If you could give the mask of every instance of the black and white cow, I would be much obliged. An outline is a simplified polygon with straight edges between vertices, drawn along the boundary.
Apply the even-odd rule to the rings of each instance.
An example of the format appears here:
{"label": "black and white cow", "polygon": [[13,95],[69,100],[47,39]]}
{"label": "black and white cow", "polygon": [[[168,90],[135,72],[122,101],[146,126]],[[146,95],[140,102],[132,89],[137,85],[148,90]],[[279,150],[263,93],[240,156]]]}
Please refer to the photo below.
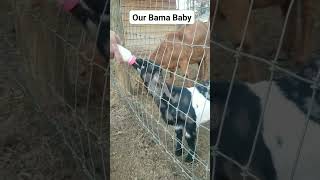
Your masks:
{"label": "black and white cow", "polygon": [[[320,178],[320,113],[320,93],[316,92],[312,109],[310,116],[310,122],[306,119],[308,111],[311,107],[313,89],[311,84],[291,77],[282,77],[272,81],[269,98],[266,96],[268,89],[269,81],[264,81],[253,84],[249,84],[241,82],[235,82],[232,91],[226,113],[226,117],[222,129],[221,138],[215,152],[221,152],[227,156],[238,162],[243,166],[247,164],[257,130],[260,116],[263,115],[261,130],[258,134],[256,147],[253,156],[249,169],[251,172],[262,180],[290,180],[294,169],[293,180],[319,180]],[[214,119],[211,123],[211,146],[217,144],[217,137],[221,122],[222,114],[227,97],[228,90],[230,85],[230,81],[212,81],[213,107]],[[224,158],[220,155],[217,155],[214,174],[215,179],[219,180],[224,179],[242,179],[240,168]],[[314,80],[320,68],[319,61],[315,61],[304,68],[299,74],[305,78]],[[295,166],[300,144],[303,137],[304,139],[296,167]],[[304,138],[304,130],[308,121],[308,127]],[[213,158],[210,159],[212,164]]]}
{"label": "black and white cow", "polygon": [[199,85],[189,88],[173,86],[167,84],[162,76],[160,66],[148,60],[137,59],[135,64],[132,66],[139,72],[140,76],[144,82],[144,84],[150,94],[152,95],[155,102],[159,108],[163,119],[168,125],[174,125],[177,139],[175,155],[179,156],[182,154],[182,150],[181,146],[183,134],[183,130],[186,129],[186,140],[190,149],[189,153],[185,159],[186,162],[191,162],[193,159],[195,148],[197,126],[210,120],[210,96],[209,89],[210,85],[209,81],[205,82],[203,86]]}

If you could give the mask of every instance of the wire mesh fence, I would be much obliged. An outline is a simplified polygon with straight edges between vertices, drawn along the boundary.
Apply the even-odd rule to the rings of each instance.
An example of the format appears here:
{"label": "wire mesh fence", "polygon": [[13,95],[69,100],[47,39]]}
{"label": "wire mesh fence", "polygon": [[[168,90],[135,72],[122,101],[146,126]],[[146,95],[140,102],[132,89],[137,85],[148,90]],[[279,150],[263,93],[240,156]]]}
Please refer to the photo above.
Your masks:
{"label": "wire mesh fence", "polygon": [[[109,81],[106,75],[108,71],[106,66],[101,64],[103,58],[98,55],[95,44],[96,39],[91,37],[88,33],[74,17],[70,14],[63,12],[62,8],[58,5],[58,1],[13,1],[12,3],[15,10],[17,42],[23,61],[24,77],[20,82],[20,86],[31,98],[38,112],[42,112],[46,120],[55,127],[63,142],[70,151],[74,159],[77,163],[78,167],[88,179],[109,179],[109,173],[107,170],[109,162],[107,158],[109,154],[108,147],[109,138],[108,113],[106,101],[109,97],[106,94],[106,85]],[[110,2],[106,1],[105,7]],[[100,84],[96,85],[97,80]],[[96,87],[102,83],[102,86]]]}
{"label": "wire mesh fence", "polygon": [[[187,142],[177,139],[176,133],[180,125],[176,121],[169,126],[167,116],[162,114],[161,107],[165,105],[172,106],[175,113],[180,113],[190,118],[189,111],[183,112],[181,108],[184,102],[181,100],[187,96],[179,95],[177,101],[178,105],[174,105],[172,98],[166,99],[164,94],[166,83],[172,84],[176,87],[184,87],[197,86],[205,89],[209,92],[209,87],[200,78],[201,72],[209,73],[209,69],[202,70],[190,63],[196,59],[200,65],[206,60],[209,49],[208,19],[209,15],[210,1],[172,1],[160,0],[153,1],[146,0],[128,1],[124,0],[120,2],[120,12],[121,22],[111,22],[111,28],[123,37],[123,45],[131,51],[138,59],[142,58],[147,70],[149,67],[151,75],[156,72],[160,66],[162,70],[161,76],[162,80],[153,88],[145,84],[149,80],[133,68],[128,67],[125,65],[119,65],[123,68],[127,69],[125,75],[128,79],[130,88],[123,88],[121,81],[117,75],[116,68],[111,68],[112,89],[115,89],[120,97],[136,117],[138,122],[159,145],[168,157],[180,168],[187,179],[209,179],[209,134],[210,132],[209,123],[199,124],[195,131],[195,154],[192,163],[185,162],[184,158],[190,153],[189,147]],[[192,33],[187,34],[184,25],[180,26],[176,25],[135,25],[129,24],[129,11],[134,10],[176,10],[195,10],[196,19],[204,24],[205,30],[201,29],[201,23],[196,23],[195,28]],[[179,31],[183,32],[184,41],[175,36],[171,39],[165,38],[168,34]],[[201,54],[196,56],[196,52],[187,54],[186,59],[178,55],[184,53],[188,47],[191,53],[197,48],[202,50]],[[184,62],[187,64],[186,70],[190,72],[187,76],[182,68],[178,68],[179,64]],[[182,156],[175,156],[179,144],[182,149]],[[210,107],[210,101],[202,100],[206,107]],[[204,40],[200,43],[195,40],[198,35]],[[192,36],[191,41],[187,42],[187,35]],[[170,115],[169,107],[163,112]],[[192,123],[198,124],[197,119],[191,119]],[[187,129],[184,137],[188,137],[190,133]],[[182,45],[185,49],[180,48],[174,44]],[[194,97],[197,91],[190,91]],[[173,64],[174,68],[169,69],[169,64]],[[113,63],[113,67],[120,66]],[[120,15],[111,13],[111,16]],[[118,30],[121,25],[123,30]],[[172,90],[168,94],[173,94]],[[182,126],[186,126],[184,121]],[[169,76],[174,78],[170,80]]]}
{"label": "wire mesh fence", "polygon": [[[26,75],[29,80],[20,86],[33,97],[39,110],[43,112],[50,123],[54,124],[57,130],[62,136],[64,141],[86,176],[90,179],[108,179],[106,169],[108,163],[105,158],[108,153],[107,148],[109,137],[108,112],[105,100],[109,98],[105,92],[108,82],[109,67],[105,66],[95,47],[96,38],[89,37],[86,31],[68,14],[63,13],[61,9],[56,8],[56,1],[34,1],[14,1],[16,17],[18,40],[24,60]],[[278,71],[290,77],[296,81],[303,82],[311,86],[310,105],[305,113],[306,121],[302,124],[296,152],[293,159],[288,179],[293,179],[295,172],[299,167],[301,153],[311,123],[314,119],[312,107],[317,108],[317,89],[319,77],[319,73],[311,79],[298,75],[286,67],[280,66],[279,61],[280,53],[288,27],[289,15],[294,10],[294,0],[288,1],[288,9],[285,15],[274,58],[267,58],[245,51],[246,37],[251,34],[248,32],[249,20],[257,0],[252,0],[248,5],[237,48],[231,48],[213,38],[211,39],[211,50],[213,55],[217,50],[227,52],[232,57],[233,65],[227,68],[231,73],[221,120],[221,124],[217,132],[216,142],[211,148],[213,157],[219,157],[241,170],[235,171],[236,177],[244,179],[263,179],[262,175],[252,171],[252,164],[257,147],[258,137],[263,131],[264,120],[266,105],[272,96],[272,87]],[[221,1],[215,0],[209,14],[210,1],[198,0],[173,1],[159,0],[138,0],[134,1],[124,0],[120,3],[120,12],[121,21],[111,24],[123,38],[124,46],[133,52],[138,58],[142,58],[153,70],[157,68],[150,60],[150,53],[156,57],[162,56],[160,43],[166,42],[166,47],[177,43],[190,48],[199,48],[208,52],[210,46],[206,42],[210,37],[210,33],[214,34],[218,8]],[[190,65],[192,53],[186,58],[188,75],[180,69],[162,68],[163,81],[161,86],[156,86],[154,90],[144,84],[148,79],[139,77],[139,72],[130,67],[113,63],[110,70],[112,88],[116,90],[119,96],[132,112],[138,122],[159,145],[165,153],[182,171],[186,178],[193,179],[210,179],[210,151],[209,134],[213,133],[208,124],[199,124],[196,129],[195,152],[191,163],[184,162],[184,158],[190,151],[186,142],[178,140],[173,126],[169,126],[163,118],[159,107],[156,103],[158,99],[163,99],[162,93],[167,79],[173,74],[173,83],[175,87],[184,87],[189,84],[210,90],[208,86],[199,81],[201,70]],[[221,134],[227,131],[224,127],[228,107],[239,71],[243,71],[240,66],[243,62],[241,58],[247,58],[251,62],[256,62],[268,72],[262,79],[268,82],[261,111],[250,147],[249,156],[244,162],[240,162],[219,149],[222,142]],[[166,33],[177,32],[187,26],[159,25],[131,25],[128,21],[129,10],[138,10],[149,9],[153,10],[184,9],[191,9],[196,11],[196,19],[206,23],[211,30],[204,34],[205,43],[201,44],[189,44],[179,41],[175,36],[171,39],[166,39]],[[189,116],[189,111],[185,112],[173,105],[170,97],[165,103],[173,106],[175,111],[180,113],[185,117]],[[2,102],[12,101],[16,98],[20,98],[21,94],[12,91],[9,97],[5,97]],[[202,54],[199,64],[203,64],[206,56],[215,66],[221,62]],[[163,67],[173,59],[173,53],[169,53],[169,61],[165,62],[163,57],[158,64]],[[178,144],[183,149],[181,157],[174,155]],[[120,68],[125,72],[128,81],[123,81],[119,75]],[[211,165],[214,175],[216,168],[215,162]],[[175,68],[182,59],[179,54]],[[4,102],[6,110],[13,111]],[[27,36],[23,35],[26,31],[31,33]],[[189,121],[197,124],[195,118]],[[193,90],[191,98],[196,94]],[[177,103],[181,103],[181,95]],[[211,19],[207,21],[210,13]],[[160,94],[155,93],[160,89]],[[190,136],[187,132],[184,136]]]}
{"label": "wire mesh fence", "polygon": [[[226,178],[235,179],[317,179],[320,175],[314,171],[307,171],[311,174],[302,174],[307,172],[301,169],[308,166],[307,158],[305,153],[314,137],[310,135],[314,127],[311,122],[319,118],[312,116],[314,110],[318,108],[316,95],[319,77],[319,68],[317,65],[313,66],[313,75],[303,72],[308,68],[302,64],[298,65],[298,70],[282,64],[280,55],[285,46],[286,37],[289,31],[293,30],[300,31],[305,37],[311,35],[311,31],[302,30],[298,28],[311,28],[311,23],[307,24],[308,19],[302,19],[314,16],[314,10],[310,5],[316,2],[308,1],[287,1],[286,8],[286,12],[283,12],[283,18],[280,30],[280,34],[276,40],[276,47],[274,56],[265,58],[266,51],[263,55],[257,55],[245,46],[250,45],[248,40],[252,35],[252,22],[254,14],[254,10],[260,7],[267,7],[270,5],[261,5],[259,0],[255,0],[251,1],[246,4],[231,5],[229,1],[223,1],[217,0],[213,3],[211,16],[211,31],[213,38],[211,38],[212,58],[213,68],[217,73],[214,80],[219,80],[224,79],[226,84],[223,108],[220,113],[214,114],[214,119],[211,121],[219,123],[218,127],[211,129],[211,138],[215,140],[213,141],[211,154],[213,158],[212,169],[212,179]],[[256,109],[252,106],[248,107],[246,102],[242,102],[242,107],[236,105],[235,100],[240,98],[234,98],[243,96],[247,97],[243,91],[239,90],[239,79],[241,84],[248,87],[258,97],[261,102],[254,104],[262,109],[254,119],[249,109],[248,117],[242,118],[240,114],[236,114],[235,107],[239,109],[243,108]],[[219,17],[219,13],[231,17],[226,17],[233,28],[231,31],[240,31],[238,38],[234,44],[236,48],[230,47],[225,43],[215,37],[216,25]],[[280,112],[289,107],[289,103],[293,103],[300,108],[300,105],[288,95],[293,91],[297,91],[302,93],[311,92],[307,95],[302,95],[298,98],[305,99],[312,99],[301,113],[303,118],[299,119],[300,125],[290,125],[295,118],[288,119],[289,116],[284,116],[285,113],[293,113],[294,109],[287,112]],[[255,128],[250,136],[245,136],[247,141],[241,141],[241,138],[233,138],[234,143],[225,143],[226,135],[230,135],[234,132],[232,129],[237,118],[241,119],[244,124],[247,119],[249,124]],[[308,51],[312,51],[309,43],[305,45],[306,41],[295,41],[300,43],[294,48],[297,48],[294,56],[289,57],[289,63],[293,63],[305,47],[309,47]],[[220,69],[216,67],[224,63],[214,55],[220,51],[229,54],[228,58],[232,61],[231,65],[225,67]],[[247,71],[252,71],[254,67],[261,71],[267,71],[256,81],[253,76],[244,78],[240,76]],[[286,147],[290,147],[290,149],[283,150],[278,143],[279,147],[273,146],[269,144],[268,139],[272,136],[282,140]],[[294,128],[295,133],[294,137],[290,137],[292,142],[280,135],[278,131],[287,132],[289,127]],[[307,84],[308,88],[304,89],[293,86],[284,89],[282,81],[299,84]],[[281,96],[286,96],[286,104],[282,104],[277,114],[271,109],[279,104]],[[261,153],[261,146],[267,146],[271,152],[265,153]],[[274,120],[279,116],[278,122],[270,126],[267,121],[272,122],[271,115]],[[272,154],[272,163],[268,164],[267,160],[268,153]],[[280,88],[282,94],[278,97],[275,89]],[[246,69],[240,66],[246,61],[249,68]],[[217,94],[213,97],[221,100],[223,94]],[[296,34],[288,37],[294,39],[301,34]],[[233,10],[234,17],[226,13]],[[218,71],[229,71],[223,76],[217,75],[225,73]],[[259,66],[250,66],[250,63],[257,63]],[[236,16],[238,17],[237,22],[231,20]],[[269,13],[270,16],[276,10],[272,9]],[[294,21],[290,20],[294,15],[299,14],[295,17]],[[285,161],[280,161],[283,156],[287,158]],[[236,127],[246,129],[246,125]],[[319,155],[314,154],[313,158],[317,159]],[[303,62],[307,64],[309,56]],[[312,59],[313,63],[318,61],[317,57],[316,59]],[[274,168],[275,174],[271,170],[266,168]],[[235,28],[240,24],[241,29]],[[260,162],[259,158],[266,158]],[[262,47],[250,47],[258,49]],[[239,140],[241,144],[236,145]],[[230,115],[231,112],[237,115]],[[319,146],[313,143],[314,147]],[[293,28],[292,23],[296,23]],[[249,101],[253,99],[243,99]],[[265,136],[269,133],[269,138]],[[280,99],[275,100],[276,96]],[[246,83],[250,81],[253,83]],[[278,20],[272,20],[278,22]]]}
{"label": "wire mesh fence", "polygon": [[[42,112],[47,120],[55,126],[63,141],[70,151],[85,175],[90,179],[108,179],[106,154],[109,154],[107,146],[109,138],[108,113],[105,101],[107,97],[106,88],[109,83],[107,76],[110,68],[105,66],[104,60],[98,53],[95,47],[97,35],[92,38],[70,14],[65,14],[61,9],[56,7],[56,1],[15,1],[13,5],[15,9],[17,41],[23,60],[26,81],[20,84],[27,94],[32,97],[37,111]],[[159,121],[160,117],[157,113],[158,111],[150,99],[144,98],[148,95],[138,93],[140,89],[133,89],[134,94],[144,97],[142,101],[135,96],[127,97],[132,100],[130,106],[135,113],[139,112],[139,120],[144,119],[142,125],[147,128],[148,132],[153,132],[156,138],[168,153],[182,169],[186,176],[195,178],[200,177],[209,178],[209,165],[208,128],[200,126],[197,132],[197,141],[205,141],[203,147],[196,146],[195,164],[184,164],[173,156],[174,138],[173,132],[169,130],[167,126]],[[150,114],[145,113],[151,109],[151,115],[158,119],[153,123],[148,119]],[[203,132],[208,134],[201,139],[198,134]],[[136,79],[131,82],[137,82],[141,88],[141,82]],[[115,84],[121,82],[112,77]],[[146,107],[140,108],[142,103],[146,103]],[[23,32],[30,32],[26,37]],[[160,37],[159,32],[155,31],[158,35],[156,39]],[[146,44],[139,49],[150,45]],[[203,48],[209,48],[203,44]],[[129,48],[134,46],[129,44]],[[181,154],[186,154],[184,150]]]}

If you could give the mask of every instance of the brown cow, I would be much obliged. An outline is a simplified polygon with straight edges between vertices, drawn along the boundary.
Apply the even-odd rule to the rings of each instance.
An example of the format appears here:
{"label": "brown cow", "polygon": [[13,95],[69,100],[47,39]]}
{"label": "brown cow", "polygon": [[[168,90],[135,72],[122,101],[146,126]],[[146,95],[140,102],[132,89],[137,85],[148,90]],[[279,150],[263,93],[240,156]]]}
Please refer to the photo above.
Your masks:
{"label": "brown cow", "polygon": [[[199,64],[199,80],[208,80],[208,61],[209,49],[203,46],[208,46],[209,42],[208,26],[204,22],[197,21],[193,24],[184,26],[180,28],[175,32],[167,33],[165,40],[161,42],[154,52],[150,54],[150,59],[161,65],[164,69],[168,69],[172,72],[176,72],[177,67],[181,69],[183,73],[187,78],[189,77],[188,66],[190,64]],[[170,73],[170,79],[168,83],[173,83],[174,79],[173,73]],[[189,86],[191,85],[188,80],[185,86]]]}
{"label": "brown cow", "polygon": [[[312,15],[313,13],[312,0],[295,0],[295,2],[291,12],[289,18],[283,49],[286,53],[288,59],[292,59],[292,64],[295,65],[300,66],[300,64],[305,64],[311,52],[311,41],[313,25],[313,19]],[[241,41],[242,35],[249,9],[250,5],[250,0],[241,1],[227,0],[220,0],[217,15],[217,20],[221,20],[221,16],[225,20],[230,24],[234,42],[233,41],[234,45],[239,45]],[[283,17],[285,17],[289,7],[291,0],[254,0],[253,9],[264,8],[272,6],[279,6],[282,12]],[[254,39],[253,34],[254,28],[251,21],[248,26],[246,37],[244,44],[244,50],[251,51],[252,47],[254,47]],[[246,64],[252,66],[246,71],[249,72],[248,77],[252,76],[251,80],[256,81],[260,79],[258,70],[255,63]],[[210,17],[212,22],[213,18],[215,7],[211,7],[212,9]],[[217,3],[216,0],[213,1],[213,6]],[[298,22],[301,18],[301,23]]]}

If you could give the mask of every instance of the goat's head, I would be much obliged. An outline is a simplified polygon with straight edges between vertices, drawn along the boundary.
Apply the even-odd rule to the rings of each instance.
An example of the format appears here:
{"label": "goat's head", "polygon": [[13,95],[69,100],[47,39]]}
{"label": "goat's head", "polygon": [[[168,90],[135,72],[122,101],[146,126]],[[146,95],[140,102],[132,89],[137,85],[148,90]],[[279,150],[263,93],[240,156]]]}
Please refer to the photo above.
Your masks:
{"label": "goat's head", "polygon": [[150,92],[154,94],[155,93],[159,95],[160,92],[163,84],[165,82],[163,78],[161,73],[162,71],[161,67],[153,62],[148,60],[138,59],[137,59],[135,64],[133,64],[133,66],[140,74],[140,76],[144,82],[145,85]]}

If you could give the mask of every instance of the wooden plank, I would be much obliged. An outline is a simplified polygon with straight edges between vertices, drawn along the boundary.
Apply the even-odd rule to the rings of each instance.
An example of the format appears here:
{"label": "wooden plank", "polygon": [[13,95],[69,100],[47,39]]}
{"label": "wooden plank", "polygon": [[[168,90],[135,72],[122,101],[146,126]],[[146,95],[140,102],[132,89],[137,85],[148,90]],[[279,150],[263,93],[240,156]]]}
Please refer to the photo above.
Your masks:
{"label": "wooden plank", "polygon": [[[118,34],[119,32],[123,40],[124,38],[124,30],[122,25],[122,21],[120,12],[120,2],[117,0],[111,0],[111,23],[111,27],[117,27],[117,29],[115,30]],[[127,66],[126,68],[124,64],[115,64],[114,66],[110,66],[115,68],[116,77],[118,78],[117,80],[118,82],[117,83],[127,91],[125,92],[132,92],[132,86],[130,80],[129,75],[127,72]],[[126,42],[124,41],[123,41],[124,43]]]}
{"label": "wooden plank", "polygon": [[[57,102],[57,98],[53,94],[58,94],[63,97],[63,96],[70,100],[72,88],[67,76],[68,73],[66,68],[63,63],[65,53],[64,49],[64,45],[62,41],[57,41],[55,36],[48,28],[49,25],[38,21],[32,14],[37,12],[42,15],[40,17],[45,18],[46,22],[52,22],[57,24],[57,10],[54,4],[51,4],[46,1],[30,0],[17,1],[15,9],[16,11],[16,17],[15,21],[16,27],[16,37],[18,46],[24,58],[24,69],[26,72],[24,79],[24,84],[30,92],[35,100],[41,105],[47,106],[51,103]],[[65,28],[58,25],[58,29],[63,29]],[[53,87],[52,88],[48,86],[49,84]]]}

